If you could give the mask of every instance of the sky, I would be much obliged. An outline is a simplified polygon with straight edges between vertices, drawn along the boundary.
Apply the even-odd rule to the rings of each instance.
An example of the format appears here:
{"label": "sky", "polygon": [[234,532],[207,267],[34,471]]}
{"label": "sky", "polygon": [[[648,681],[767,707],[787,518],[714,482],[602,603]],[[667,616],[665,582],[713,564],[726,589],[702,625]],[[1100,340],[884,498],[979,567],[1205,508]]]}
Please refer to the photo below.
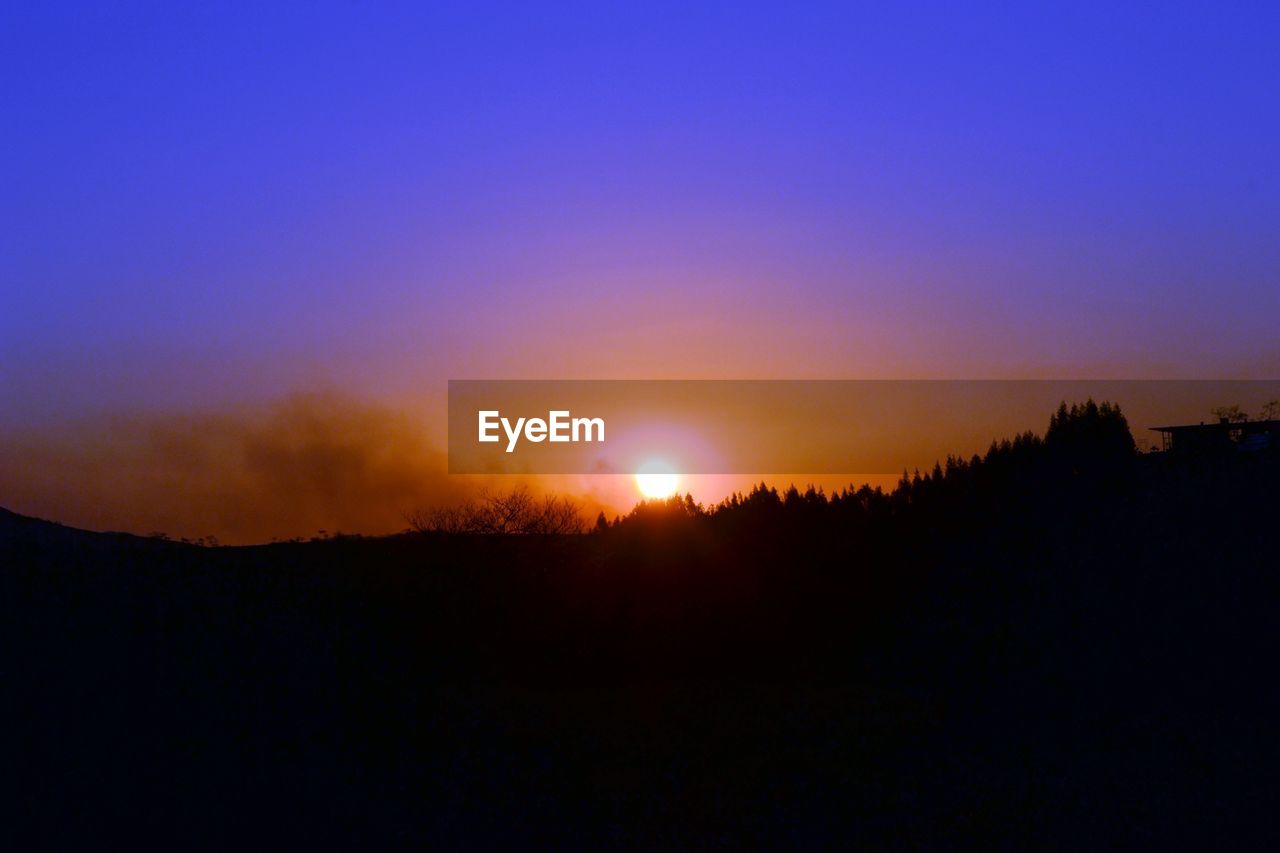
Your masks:
{"label": "sky", "polygon": [[1280,10],[1273,4],[721,4],[342,4],[8,4],[0,17],[0,430],[26,437],[103,430],[104,419],[239,417],[261,424],[300,399],[419,418],[431,441],[440,440],[445,382],[451,378],[1270,378],[1280,375],[1280,167]]}

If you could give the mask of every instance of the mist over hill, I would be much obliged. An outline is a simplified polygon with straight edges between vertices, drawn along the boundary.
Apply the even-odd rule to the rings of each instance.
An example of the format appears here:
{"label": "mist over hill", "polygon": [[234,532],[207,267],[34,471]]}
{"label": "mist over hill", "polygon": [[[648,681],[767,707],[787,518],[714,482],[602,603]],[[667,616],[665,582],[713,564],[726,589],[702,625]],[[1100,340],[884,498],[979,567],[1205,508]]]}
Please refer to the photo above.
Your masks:
{"label": "mist over hill", "polygon": [[423,533],[225,548],[81,531],[0,511],[5,669],[18,714],[13,727],[23,839],[65,849],[145,839],[149,846],[216,847],[244,844],[371,846],[769,846],[993,844],[1004,846],[1183,846],[1229,834],[1244,847],[1272,841],[1277,689],[1269,669],[1280,638],[1274,624],[1280,461],[1274,451],[1203,455],[1139,454],[1118,408],[1087,403],[1055,412],[1044,436],[1018,435],[969,460],[949,459],[886,492],[867,488],[828,495],[765,484],[711,508],[683,498],[648,503],[583,535],[479,535]]}

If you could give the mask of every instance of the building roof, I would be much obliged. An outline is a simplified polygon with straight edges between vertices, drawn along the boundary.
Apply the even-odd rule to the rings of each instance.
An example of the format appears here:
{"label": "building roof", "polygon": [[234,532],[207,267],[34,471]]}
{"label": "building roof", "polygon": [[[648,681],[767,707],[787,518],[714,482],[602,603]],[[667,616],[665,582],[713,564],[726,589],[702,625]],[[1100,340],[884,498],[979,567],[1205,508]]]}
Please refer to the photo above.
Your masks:
{"label": "building roof", "polygon": [[1264,433],[1280,431],[1280,420],[1273,419],[1269,420],[1243,421],[1235,422],[1221,420],[1213,423],[1203,423],[1192,425],[1178,425],[1150,427],[1150,430],[1165,433],[1214,433],[1240,431],[1244,433]]}

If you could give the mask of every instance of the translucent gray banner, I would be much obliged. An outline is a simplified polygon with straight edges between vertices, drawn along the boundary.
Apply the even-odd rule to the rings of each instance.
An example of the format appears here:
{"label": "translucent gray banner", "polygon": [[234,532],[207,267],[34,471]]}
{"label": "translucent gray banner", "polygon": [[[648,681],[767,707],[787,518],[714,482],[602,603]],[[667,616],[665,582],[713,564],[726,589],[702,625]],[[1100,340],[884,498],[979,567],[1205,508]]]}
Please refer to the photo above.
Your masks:
{"label": "translucent gray banner", "polygon": [[685,474],[892,474],[925,461],[982,452],[993,442],[1028,430],[1041,434],[1061,402],[1110,401],[1122,407],[1141,450],[1159,450],[1162,434],[1151,428],[1217,422],[1214,410],[1233,406],[1253,421],[1268,413],[1267,404],[1280,399],[1280,380],[936,380],[454,380],[449,383],[448,465],[454,474],[630,474],[651,465]]}

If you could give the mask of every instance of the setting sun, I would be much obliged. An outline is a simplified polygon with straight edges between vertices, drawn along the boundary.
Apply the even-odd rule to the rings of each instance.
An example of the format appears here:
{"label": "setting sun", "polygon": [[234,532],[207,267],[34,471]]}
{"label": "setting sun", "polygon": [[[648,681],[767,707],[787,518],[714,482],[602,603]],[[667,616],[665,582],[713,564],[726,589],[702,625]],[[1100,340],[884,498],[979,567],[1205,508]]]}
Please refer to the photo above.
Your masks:
{"label": "setting sun", "polygon": [[675,493],[679,484],[678,475],[666,464],[659,462],[652,462],[644,464],[635,476],[637,488],[645,498],[654,499],[660,499],[669,497]]}

